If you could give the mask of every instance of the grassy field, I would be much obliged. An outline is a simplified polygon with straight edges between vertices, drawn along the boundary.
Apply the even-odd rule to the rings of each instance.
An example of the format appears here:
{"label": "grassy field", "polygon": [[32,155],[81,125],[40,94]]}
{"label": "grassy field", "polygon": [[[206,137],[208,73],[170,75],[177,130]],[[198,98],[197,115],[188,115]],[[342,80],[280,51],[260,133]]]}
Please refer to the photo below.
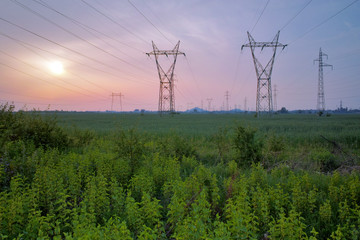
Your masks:
{"label": "grassy field", "polygon": [[134,128],[142,132],[158,135],[174,132],[183,136],[191,137],[208,136],[216,134],[220,128],[231,128],[237,125],[249,126],[255,128],[262,134],[273,134],[284,137],[288,141],[292,143],[300,142],[304,143],[307,142],[312,143],[324,140],[320,137],[321,135],[334,141],[339,141],[355,148],[360,148],[360,114],[338,114],[327,117],[319,117],[314,114],[292,114],[274,115],[271,117],[265,116],[261,118],[256,118],[252,115],[248,114],[182,114],[171,116],[167,115],[163,116],[156,114],[132,114],[110,113],[57,113],[56,115],[60,125],[68,128],[74,126],[80,129],[87,129],[105,135],[119,129],[129,129]]}
{"label": "grassy field", "polygon": [[48,113],[35,113],[13,112],[11,106],[5,105],[0,110],[0,239],[182,239],[356,239],[360,239],[360,115],[332,115],[328,117],[320,117],[313,115],[290,114],[259,118],[243,114],[185,114],[161,117],[155,114],[75,113],[58,112],[56,118]]}

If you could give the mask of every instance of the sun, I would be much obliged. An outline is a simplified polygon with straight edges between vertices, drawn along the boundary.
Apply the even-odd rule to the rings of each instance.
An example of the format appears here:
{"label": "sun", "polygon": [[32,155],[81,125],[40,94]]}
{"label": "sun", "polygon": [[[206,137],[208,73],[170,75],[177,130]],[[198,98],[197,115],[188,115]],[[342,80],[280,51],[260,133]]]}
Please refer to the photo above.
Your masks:
{"label": "sun", "polygon": [[53,74],[58,75],[62,75],[64,72],[64,68],[62,62],[58,61],[53,61],[48,64],[49,69]]}

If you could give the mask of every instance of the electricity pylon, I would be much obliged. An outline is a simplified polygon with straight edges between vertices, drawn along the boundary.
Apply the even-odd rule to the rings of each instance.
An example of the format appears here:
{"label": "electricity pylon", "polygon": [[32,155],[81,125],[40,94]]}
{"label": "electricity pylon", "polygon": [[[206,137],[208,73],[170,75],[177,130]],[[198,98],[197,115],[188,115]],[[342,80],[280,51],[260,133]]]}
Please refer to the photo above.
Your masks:
{"label": "electricity pylon", "polygon": [[120,93],[113,93],[110,95],[112,98],[111,111],[113,111],[114,99],[115,97],[119,97],[120,103],[120,111],[122,111],[122,97],[125,96]]}
{"label": "electricity pylon", "polygon": [[[161,115],[166,112],[171,113],[175,112],[175,102],[174,87],[175,89],[174,82],[174,71],[177,58],[178,55],[185,55],[185,53],[178,51],[179,47],[180,41],[176,44],[173,50],[159,50],[156,46],[152,40],[153,51],[149,53],[145,53],[149,56],[154,54],[157,67],[160,83],[158,110]],[[161,66],[158,59],[160,55],[165,55],[167,58],[169,55],[173,55],[173,62],[169,69],[165,72]]]}
{"label": "electricity pylon", "polygon": [[230,96],[229,91],[226,91],[225,93],[226,107],[226,111],[227,111],[231,110],[229,108],[229,98]]}
{"label": "electricity pylon", "polygon": [[[278,47],[282,47],[283,50],[287,45],[282,44],[278,42],[280,32],[279,30],[272,42],[256,42],[249,32],[247,32],[249,41],[249,43],[242,45],[241,50],[245,47],[250,47],[252,54],[254,64],[257,77],[257,89],[256,106],[256,110],[258,117],[261,112],[266,112],[271,113],[273,110],[272,94],[271,83],[271,76],[274,63],[275,59],[276,51]],[[274,50],[271,58],[264,68],[260,62],[255,56],[255,48],[261,48],[262,51],[265,47],[270,47]]]}
{"label": "electricity pylon", "polygon": [[274,91],[273,89],[274,94],[274,98],[273,109],[276,113],[277,109],[277,93],[278,89],[277,91],[277,86],[275,83],[274,87]]}
{"label": "electricity pylon", "polygon": [[322,52],[321,48],[320,47],[319,54],[319,58],[314,60],[314,64],[317,60],[319,63],[318,82],[318,89],[317,106],[317,110],[320,111],[325,111],[325,103],[324,90],[323,71],[323,67],[331,67],[333,70],[333,66],[325,63],[323,61],[323,57],[324,55],[327,59],[328,57],[328,55]]}
{"label": "electricity pylon", "polygon": [[208,103],[208,110],[210,113],[211,109],[211,103],[213,99],[212,98],[208,98],[206,99]]}

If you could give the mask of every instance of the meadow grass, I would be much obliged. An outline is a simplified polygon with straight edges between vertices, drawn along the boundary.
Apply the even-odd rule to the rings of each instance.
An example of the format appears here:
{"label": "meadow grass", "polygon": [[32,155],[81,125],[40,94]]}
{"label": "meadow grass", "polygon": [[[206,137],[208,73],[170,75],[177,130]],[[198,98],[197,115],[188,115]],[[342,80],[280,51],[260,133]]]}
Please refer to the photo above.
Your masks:
{"label": "meadow grass", "polygon": [[328,117],[319,117],[313,114],[289,114],[266,116],[256,118],[251,114],[180,114],[171,116],[167,115],[159,116],[158,114],[102,113],[77,113],[61,112],[57,114],[59,125],[68,128],[75,126],[80,129],[86,129],[91,130],[101,135],[105,135],[120,129],[124,130],[134,128],[141,132],[145,132],[154,135],[159,135],[175,133],[185,137],[191,137],[195,138],[212,136],[218,132],[220,128],[231,128],[239,124],[243,126],[255,128],[262,135],[274,135],[284,137],[289,143],[296,144],[313,144],[326,141],[320,137],[323,136],[333,141],[339,142],[355,148],[360,148],[360,114],[335,114]]}
{"label": "meadow grass", "polygon": [[[360,219],[359,131],[360,115],[334,115],[327,117],[293,114],[256,118],[249,114],[183,114],[161,117],[155,114],[76,113],[59,112],[56,121],[51,113],[12,112],[12,107],[4,106],[0,118],[0,238],[9,239],[198,239],[262,239],[267,234],[273,239],[359,239]],[[321,136],[337,143],[336,147]]]}

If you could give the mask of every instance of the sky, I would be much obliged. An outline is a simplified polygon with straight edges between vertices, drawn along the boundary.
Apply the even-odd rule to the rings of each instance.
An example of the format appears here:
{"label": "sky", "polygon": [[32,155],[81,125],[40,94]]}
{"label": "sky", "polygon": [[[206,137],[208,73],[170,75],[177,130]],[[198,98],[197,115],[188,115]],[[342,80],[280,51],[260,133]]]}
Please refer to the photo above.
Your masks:
{"label": "sky", "polygon": [[[324,67],[324,89],[326,109],[335,109],[342,105],[351,109],[360,109],[360,0],[352,0],[169,0],[0,0],[0,103],[13,103],[17,109],[61,110],[68,111],[132,111],[136,109],[157,110],[160,84],[154,56],[145,55],[153,50],[152,40],[159,50],[172,50],[180,40],[179,50],[187,55],[178,55],[175,67],[175,109],[181,111],[196,107],[213,110],[226,109],[226,96],[227,91],[229,108],[255,110],[257,81],[251,50],[240,46],[249,43],[247,32],[258,42],[270,42],[280,30],[279,43],[287,44],[286,49],[277,48],[271,79],[273,91],[276,84],[276,109],[284,107],[290,110],[305,109],[316,109],[318,92],[318,63],[313,61],[319,57],[319,48],[329,57],[324,57],[324,62],[334,67]],[[273,49],[269,48],[255,50],[255,57],[264,65],[270,60]],[[173,57],[159,56],[160,65],[167,70],[173,62]],[[123,95],[111,97],[113,93]]]}

